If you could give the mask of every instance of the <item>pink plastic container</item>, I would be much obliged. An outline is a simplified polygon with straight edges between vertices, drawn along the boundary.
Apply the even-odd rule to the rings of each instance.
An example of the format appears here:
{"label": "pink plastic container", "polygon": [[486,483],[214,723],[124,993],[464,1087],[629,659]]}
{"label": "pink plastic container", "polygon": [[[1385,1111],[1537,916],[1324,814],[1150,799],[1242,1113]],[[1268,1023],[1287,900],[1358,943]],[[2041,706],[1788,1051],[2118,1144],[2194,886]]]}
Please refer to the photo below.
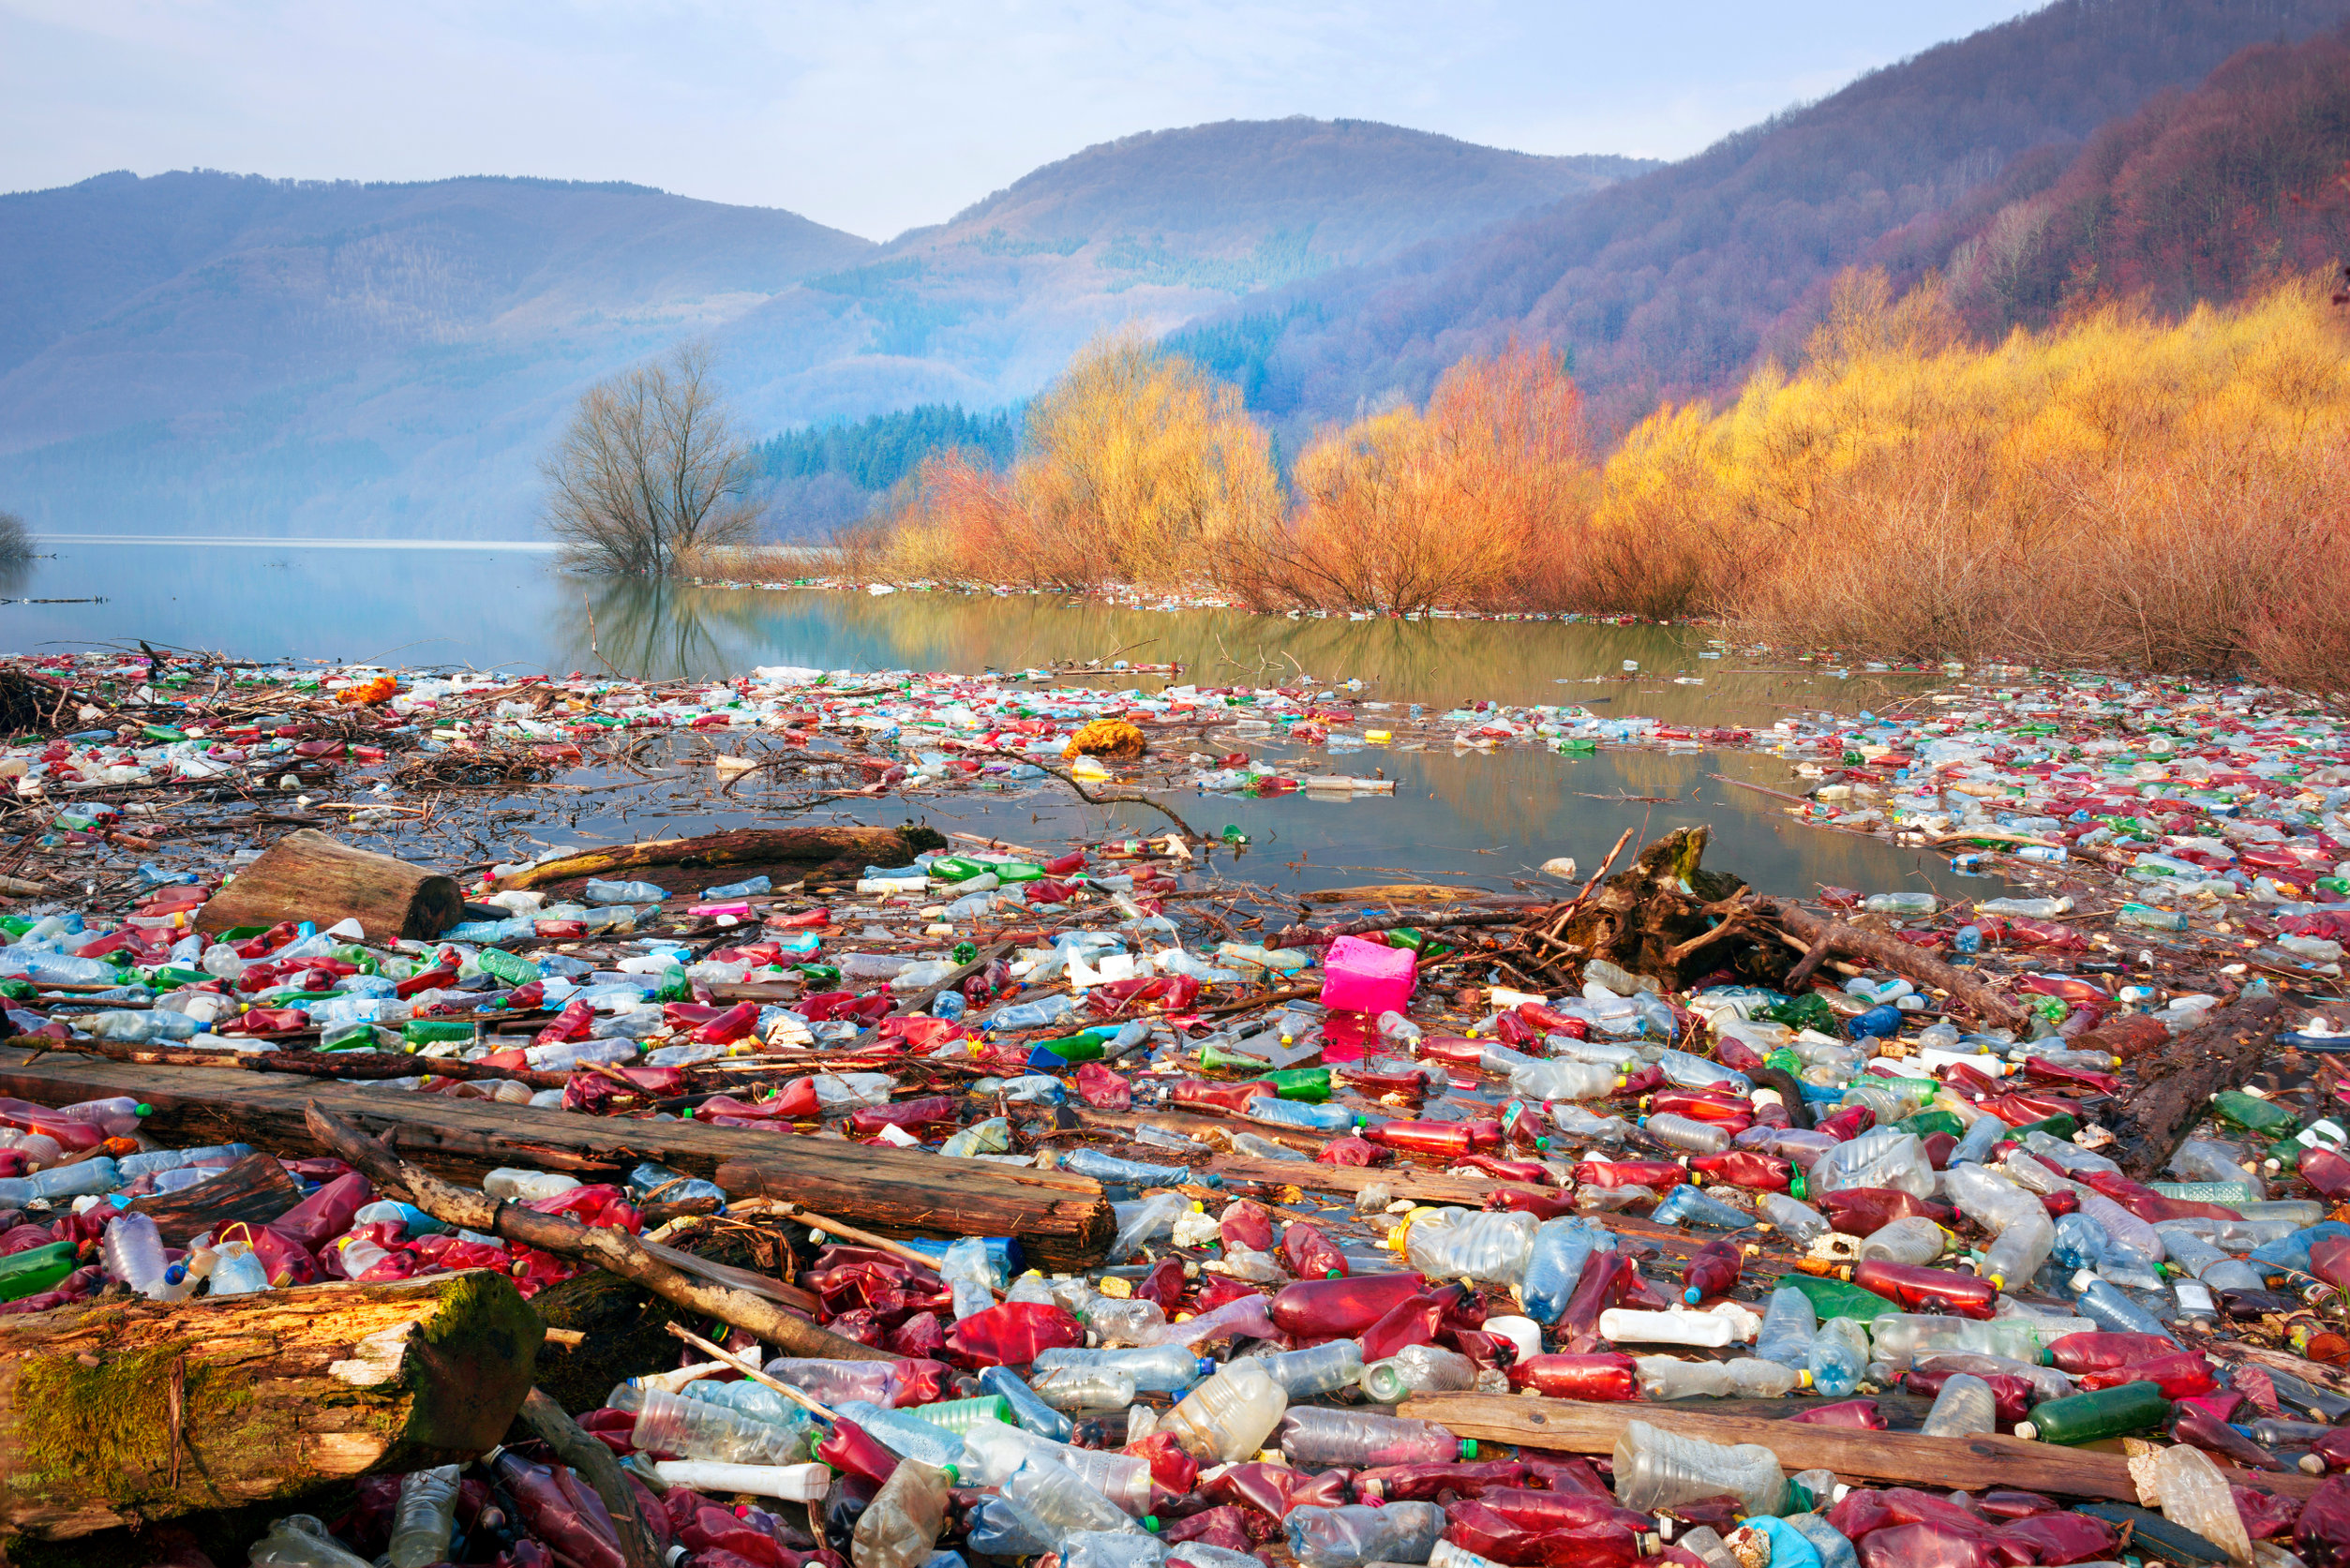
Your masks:
{"label": "pink plastic container", "polygon": [[1319,1000],[1329,1008],[1362,1012],[1373,1018],[1387,1010],[1405,1011],[1415,983],[1416,955],[1408,949],[1392,948],[1343,935],[1332,943],[1325,962],[1325,979]]}

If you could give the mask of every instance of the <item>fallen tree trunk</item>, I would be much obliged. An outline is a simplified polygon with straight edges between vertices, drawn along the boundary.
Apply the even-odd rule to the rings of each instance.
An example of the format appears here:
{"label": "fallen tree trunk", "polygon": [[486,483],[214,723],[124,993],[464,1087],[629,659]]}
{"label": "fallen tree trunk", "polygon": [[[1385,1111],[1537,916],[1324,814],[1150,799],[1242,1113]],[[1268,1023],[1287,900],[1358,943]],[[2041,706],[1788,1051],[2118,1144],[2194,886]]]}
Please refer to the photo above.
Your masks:
{"label": "fallen tree trunk", "polygon": [[[1997,1487],[2136,1503],[2139,1494],[2123,1456],[1988,1434],[1957,1439],[1930,1438],[1911,1433],[1855,1430],[1699,1411],[1684,1404],[1605,1403],[1458,1394],[1417,1396],[1399,1408],[1399,1415],[1440,1422],[1459,1437],[1584,1454],[1609,1454],[1630,1421],[1722,1444],[1758,1443],[1772,1450],[1787,1472],[1824,1467],[1849,1484],[1886,1483],[1973,1491]],[[2233,1486],[2260,1486],[2289,1497],[2308,1498],[2321,1482],[2298,1473],[2248,1472],[2222,1464],[2219,1469]]]}
{"label": "fallen tree trunk", "polygon": [[654,1159],[686,1175],[714,1180],[732,1195],[783,1198],[887,1233],[1018,1236],[1034,1264],[1052,1272],[1098,1263],[1115,1234],[1115,1219],[1098,1183],[1067,1173],[1010,1169],[969,1160],[942,1167],[940,1157],[772,1130],[714,1127],[685,1120],[634,1120],[220,1068],[120,1064],[85,1057],[33,1061],[26,1052],[0,1046],[0,1092],[53,1106],[123,1094],[154,1107],[144,1130],[177,1146],[242,1142],[288,1156],[327,1152],[306,1119],[311,1101],[374,1137],[394,1135],[400,1157],[430,1173],[473,1183],[498,1166],[536,1166],[592,1180],[619,1178],[642,1160]]}
{"label": "fallen tree trunk", "polygon": [[517,1082],[534,1088],[562,1088],[567,1075],[524,1068],[500,1068],[453,1058],[427,1057],[393,1052],[286,1052],[230,1053],[215,1050],[176,1049],[165,1044],[129,1044],[91,1039],[53,1040],[41,1037],[18,1036],[4,1042],[22,1049],[97,1056],[118,1062],[169,1066],[217,1068],[335,1079],[382,1080],[426,1075],[473,1082]]}
{"label": "fallen tree trunk", "polygon": [[2133,1063],[2138,1087],[2125,1102],[2124,1118],[2116,1130],[2122,1145],[2119,1160],[2125,1173],[2139,1181],[2149,1180],[2169,1162],[2216,1091],[2239,1087],[2271,1050],[2282,1018],[2281,1002],[2272,997],[2237,1000],[2215,1008],[2201,1024],[2176,1037]]}
{"label": "fallen tree trunk", "polygon": [[1853,957],[1942,993],[1986,1023],[2013,1027],[2024,1022],[2024,1010],[1968,974],[1941,962],[1924,949],[1889,933],[1866,931],[1816,915],[1789,900],[1762,900],[1757,910],[1809,949],[1825,942],[1830,951]]}
{"label": "fallen tree trunk", "polygon": [[843,825],[767,829],[740,829],[689,838],[651,842],[591,851],[539,864],[501,880],[501,889],[539,889],[576,879],[659,868],[748,867],[796,863],[811,867],[808,879],[837,879],[844,865],[851,876],[865,865],[904,866],[922,850],[945,848],[945,841],[933,830],[921,827],[891,828]]}
{"label": "fallen tree trunk", "polygon": [[112,1300],[0,1320],[0,1531],[60,1540],[132,1523],[267,1500],[290,1501],[364,1473],[470,1461],[501,1441],[530,1389],[543,1329],[505,1276],[475,1271],[378,1285],[334,1284],[174,1304]]}
{"label": "fallen tree trunk", "polygon": [[562,1216],[547,1215],[448,1183],[404,1162],[352,1126],[312,1104],[308,1123],[322,1145],[385,1189],[404,1194],[417,1207],[448,1224],[503,1238],[595,1266],[632,1281],[673,1303],[730,1323],[795,1356],[887,1360],[889,1354],[835,1336],[759,1295],[694,1277],[658,1258],[637,1237],[616,1228],[586,1226]]}
{"label": "fallen tree trunk", "polygon": [[312,920],[322,929],[348,918],[357,919],[370,941],[383,942],[397,937],[433,938],[463,918],[463,899],[454,879],[376,853],[353,848],[313,829],[300,829],[280,838],[201,907],[196,929],[208,934],[241,926],[269,926],[284,920]]}
{"label": "fallen tree trunk", "polygon": [[557,1458],[579,1472],[593,1488],[612,1520],[625,1568],[659,1568],[662,1561],[658,1544],[611,1449],[578,1426],[561,1406],[541,1390],[532,1388],[520,1410],[521,1420],[553,1451]]}

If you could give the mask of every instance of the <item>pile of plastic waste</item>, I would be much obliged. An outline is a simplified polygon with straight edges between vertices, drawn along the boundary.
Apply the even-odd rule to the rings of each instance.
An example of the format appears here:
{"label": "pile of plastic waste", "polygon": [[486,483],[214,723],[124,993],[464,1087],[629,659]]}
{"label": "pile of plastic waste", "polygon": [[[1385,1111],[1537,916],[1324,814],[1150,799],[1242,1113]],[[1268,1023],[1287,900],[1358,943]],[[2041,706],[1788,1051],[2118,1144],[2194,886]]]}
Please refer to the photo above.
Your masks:
{"label": "pile of plastic waste", "polygon": [[[2350,1285],[2350,1172],[2331,1080],[2304,1072],[2220,1095],[2154,1182],[2126,1176],[2108,1131],[2138,1058],[2270,982],[2214,967],[2163,974],[2045,936],[2051,916],[1940,907],[1909,893],[1834,898],[1945,952],[2033,1008],[2025,1028],[1984,1030],[1904,977],[1865,971],[1788,994],[1715,979],[1681,993],[1594,962],[1579,993],[1533,995],[1499,984],[1475,928],[1404,927],[1273,946],[1184,923],[1175,866],[1125,844],[1060,856],[938,855],[868,872],[854,898],[824,904],[750,880],[678,896],[647,882],[490,895],[439,939],[370,941],[352,926],[195,932],[210,881],[153,873],[128,909],[6,917],[0,963],[13,1033],[74,1045],[413,1057],[413,1071],[356,1081],[383,1095],[446,1094],[624,1118],[687,1116],[756,1139],[840,1138],[1095,1177],[1114,1199],[1118,1232],[1098,1267],[1053,1278],[1025,1268],[1018,1236],[921,1242],[921,1261],[771,1221],[831,1331],[891,1353],[875,1364],[765,1357],[643,1367],[579,1420],[629,1465],[653,1533],[687,1564],[889,1567],[1056,1555],[1065,1568],[1357,1564],[2016,1565],[2168,1556],[2317,1565],[2350,1560],[2350,1397],[2337,1391]],[[304,1196],[285,1216],[167,1247],[134,1201],[194,1187],[253,1150],[158,1147],[137,1102],[109,1097],[51,1106],[0,1099],[0,1311],[27,1313],[124,1292],[165,1301],[487,1267],[534,1293],[580,1265],[431,1218],[330,1158],[284,1160]],[[369,1479],[323,1514],[280,1518],[251,1561],[618,1565],[619,1537],[602,1501],[552,1456],[519,1441],[473,1466]],[[1789,1468],[1768,1444],[1705,1441],[1673,1418],[1718,1400],[1763,1401],[1785,1423],[1957,1439],[1998,1431],[2054,1448],[2142,1439],[2133,1473],[2151,1515],[2046,1493]],[[485,1180],[493,1197],[636,1232],[646,1202],[727,1195],[650,1162],[609,1183],[517,1167]],[[1579,1452],[1447,1426],[1444,1396],[1481,1393],[1645,1411]],[[2286,1043],[2324,1048],[2322,1018]]]}

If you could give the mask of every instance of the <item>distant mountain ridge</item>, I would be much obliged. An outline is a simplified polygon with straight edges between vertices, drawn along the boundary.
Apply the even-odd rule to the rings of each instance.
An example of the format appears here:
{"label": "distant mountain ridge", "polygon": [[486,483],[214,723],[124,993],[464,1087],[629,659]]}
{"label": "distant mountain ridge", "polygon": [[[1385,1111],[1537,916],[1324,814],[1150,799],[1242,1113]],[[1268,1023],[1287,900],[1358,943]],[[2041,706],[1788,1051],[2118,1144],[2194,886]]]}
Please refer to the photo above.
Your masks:
{"label": "distant mountain ridge", "polygon": [[208,172],[101,176],[59,189],[0,196],[0,505],[19,506],[42,529],[511,536],[533,528],[537,457],[585,384],[689,334],[714,336],[748,435],[936,403],[1000,408],[1042,386],[1086,336],[1128,322],[1160,333],[1255,288],[1382,257],[1605,184],[1639,159],[1534,157],[1375,123],[1297,120],[1237,122],[1124,138],[1046,166],[942,223],[879,246],[785,212],[695,201],[636,186],[479,177],[401,185],[281,181]]}

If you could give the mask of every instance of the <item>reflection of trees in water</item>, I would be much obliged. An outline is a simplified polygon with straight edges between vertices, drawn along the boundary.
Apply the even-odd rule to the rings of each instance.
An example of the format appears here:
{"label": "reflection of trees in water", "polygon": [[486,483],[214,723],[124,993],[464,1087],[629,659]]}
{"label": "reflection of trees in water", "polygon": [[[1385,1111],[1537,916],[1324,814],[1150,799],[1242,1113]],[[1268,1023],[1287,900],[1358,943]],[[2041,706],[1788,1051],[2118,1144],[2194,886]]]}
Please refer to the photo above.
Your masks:
{"label": "reflection of trees in water", "polygon": [[629,676],[649,679],[733,674],[751,663],[761,640],[758,595],[661,579],[578,577],[585,602],[576,609],[559,609],[560,628],[554,639],[570,667],[600,673],[605,663]]}

